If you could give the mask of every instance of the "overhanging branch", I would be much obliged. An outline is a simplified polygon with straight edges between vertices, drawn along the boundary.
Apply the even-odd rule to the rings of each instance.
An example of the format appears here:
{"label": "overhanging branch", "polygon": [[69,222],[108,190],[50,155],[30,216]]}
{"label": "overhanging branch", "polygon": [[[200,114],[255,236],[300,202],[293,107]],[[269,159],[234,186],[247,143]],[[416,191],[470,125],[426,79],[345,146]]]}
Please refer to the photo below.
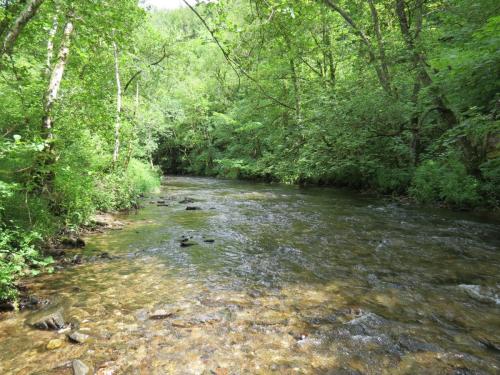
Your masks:
{"label": "overhanging branch", "polygon": [[209,26],[204,18],[200,15],[198,11],[185,0],[182,0],[190,9],[197,17],[202,23],[209,33],[223,54],[225,58],[235,73],[240,77],[240,73],[255,84],[261,93],[268,99],[279,105],[292,110],[295,110],[295,108],[268,94],[256,79],[251,76],[238,62],[231,58],[230,54],[223,46],[216,36],[213,30]]}

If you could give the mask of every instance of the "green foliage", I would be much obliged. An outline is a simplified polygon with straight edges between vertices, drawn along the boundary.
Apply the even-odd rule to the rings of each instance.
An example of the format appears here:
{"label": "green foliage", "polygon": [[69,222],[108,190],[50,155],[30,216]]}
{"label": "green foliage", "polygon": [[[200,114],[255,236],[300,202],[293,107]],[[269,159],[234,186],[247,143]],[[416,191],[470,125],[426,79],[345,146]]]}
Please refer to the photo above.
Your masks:
{"label": "green foliage", "polygon": [[[159,114],[151,108],[163,108],[162,129],[155,134],[158,146],[153,153],[166,172],[216,175],[224,177],[274,180],[289,183],[332,184],[376,191],[385,194],[409,194],[421,202],[443,202],[456,207],[498,206],[498,190],[495,185],[498,174],[498,97],[499,73],[497,8],[493,0],[470,2],[464,0],[420,2],[404,9],[413,42],[409,44],[392,1],[374,1],[384,50],[375,35],[377,28],[368,2],[357,4],[342,0],[335,2],[353,22],[347,22],[340,12],[316,2],[279,1],[256,1],[251,4],[237,0],[199,5],[197,9],[220,44],[206,43],[214,38],[188,9],[153,13],[149,31],[153,36],[168,30],[167,44],[172,45],[168,68],[151,79],[149,92],[156,94],[161,83],[161,95],[150,95],[149,114]],[[184,36],[182,47],[174,48],[180,35]],[[225,59],[220,47],[228,53],[231,66]],[[383,80],[383,69],[387,69],[386,86]]]}
{"label": "green foliage", "polygon": [[382,168],[377,170],[375,177],[375,186],[378,191],[385,193],[394,193],[401,194],[405,193],[407,188],[410,184],[412,176],[412,172],[410,170],[400,169],[396,169]]}
{"label": "green foliage", "polygon": [[440,201],[453,205],[461,207],[468,207],[476,205],[480,202],[479,187],[478,181],[473,177],[467,174],[465,166],[454,158],[446,160],[436,161],[431,160],[423,163],[415,172],[410,190],[410,194],[418,200],[425,203]]}
{"label": "green foliage", "polygon": [[129,182],[131,195],[136,197],[153,191],[158,191],[160,187],[160,182],[159,171],[156,169],[151,167],[147,164],[136,159],[132,159],[127,169],[126,176]]}
{"label": "green foliage", "polygon": [[500,207],[500,157],[496,158],[488,161],[481,165],[480,169],[485,182],[480,186],[480,190],[490,206],[495,207]]}
{"label": "green foliage", "polygon": [[[139,123],[141,117],[133,90],[124,93],[119,139],[122,146],[116,163],[112,162],[117,95],[114,67],[113,42],[118,46],[120,72],[124,81],[138,68],[138,58],[134,56],[136,36],[135,31],[142,23],[146,14],[134,0],[112,0],[104,2],[59,2],[45,1],[19,35],[9,56],[0,52],[0,300],[16,297],[15,282],[20,277],[37,273],[51,260],[39,254],[38,250],[44,242],[63,229],[77,230],[80,225],[85,224],[96,210],[114,210],[136,206],[139,195],[159,186],[159,174],[142,161],[147,159],[151,152],[146,147],[146,153],[139,149],[144,132]],[[64,26],[71,19],[75,30],[71,37],[69,56],[55,101],[49,113],[46,101],[51,70],[61,63],[59,49],[62,44]],[[8,9],[0,6],[0,47],[9,30],[15,26],[13,21],[21,10],[14,2]],[[52,58],[48,63],[49,30],[53,29],[54,19],[58,21],[58,28],[54,30]],[[50,135],[42,129],[42,119],[49,114],[53,121]],[[152,149],[150,139],[147,146]]]}
{"label": "green foliage", "polygon": [[39,243],[41,238],[36,232],[31,232],[27,233],[23,230],[19,228],[8,229],[3,224],[0,228],[0,301],[14,299],[18,293],[15,284],[16,279],[21,276],[30,275],[36,275],[43,270],[50,270],[50,264],[54,261],[49,257],[43,257],[36,249],[37,243]]}
{"label": "green foliage", "polygon": [[101,211],[109,211],[119,209],[128,209],[137,206],[137,198],[146,193],[158,190],[160,185],[159,172],[143,162],[132,159],[127,170],[113,171],[102,176],[96,183],[95,187],[92,191],[95,204],[97,209]]}

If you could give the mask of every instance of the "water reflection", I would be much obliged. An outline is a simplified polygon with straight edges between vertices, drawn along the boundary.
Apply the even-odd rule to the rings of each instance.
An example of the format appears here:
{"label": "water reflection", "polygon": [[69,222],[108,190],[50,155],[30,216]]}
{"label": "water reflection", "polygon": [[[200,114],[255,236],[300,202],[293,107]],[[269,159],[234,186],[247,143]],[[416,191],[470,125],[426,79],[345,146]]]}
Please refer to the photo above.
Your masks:
{"label": "water reflection", "polygon": [[[90,236],[85,253],[88,257],[103,251],[116,255],[116,259],[86,264],[32,280],[29,285],[40,297],[50,297],[90,340],[81,346],[66,341],[59,349],[47,350],[47,343],[54,338],[65,338],[63,333],[36,331],[24,324],[30,312],[0,316],[0,369],[2,373],[71,373],[70,361],[79,358],[100,374],[122,373],[167,374],[305,374],[328,373],[336,374],[497,373],[500,367],[500,243],[498,223],[465,214],[400,206],[369,197],[332,189],[309,189],[207,179],[172,178],[160,195],[168,200],[168,208],[151,204],[136,214],[123,219],[130,223],[122,230]],[[186,204],[177,203],[187,197],[193,198],[198,211],[186,211]],[[196,244],[190,247],[179,247],[182,235]],[[162,318],[152,319],[156,311]]]}

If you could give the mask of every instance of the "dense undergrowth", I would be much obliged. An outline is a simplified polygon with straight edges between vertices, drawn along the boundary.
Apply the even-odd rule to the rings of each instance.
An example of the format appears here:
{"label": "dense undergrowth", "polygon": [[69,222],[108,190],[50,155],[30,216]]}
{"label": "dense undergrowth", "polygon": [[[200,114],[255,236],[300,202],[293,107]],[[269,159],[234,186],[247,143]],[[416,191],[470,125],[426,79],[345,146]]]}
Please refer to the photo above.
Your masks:
{"label": "dense undergrowth", "polygon": [[[21,276],[36,275],[43,271],[51,271],[53,260],[50,256],[46,256],[41,249],[60,234],[77,233],[82,225],[89,225],[92,216],[96,211],[105,212],[137,208],[139,196],[159,188],[160,180],[158,170],[139,160],[131,159],[127,167],[121,167],[110,170],[109,158],[104,151],[100,156],[95,149],[90,153],[84,149],[71,148],[66,157],[62,156],[57,165],[50,168],[54,176],[50,190],[41,191],[37,181],[39,177],[30,166],[37,159],[35,155],[45,152],[34,144],[26,144],[16,137],[17,141],[10,145],[8,155],[2,155],[0,162],[1,180],[0,191],[0,301],[14,299],[18,296],[17,281]],[[82,160],[87,160],[84,166]]]}

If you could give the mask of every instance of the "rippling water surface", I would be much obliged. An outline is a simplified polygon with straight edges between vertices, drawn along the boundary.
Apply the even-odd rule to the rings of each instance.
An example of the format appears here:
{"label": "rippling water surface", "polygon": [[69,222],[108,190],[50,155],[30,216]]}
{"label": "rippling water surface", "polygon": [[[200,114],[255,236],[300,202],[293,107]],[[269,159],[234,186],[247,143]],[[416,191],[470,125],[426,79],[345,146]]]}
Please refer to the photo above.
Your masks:
{"label": "rippling water surface", "polygon": [[[85,256],[107,252],[114,257],[80,265],[30,280],[29,286],[37,296],[50,298],[53,305],[63,307],[65,318],[91,337],[83,346],[70,343],[62,332],[36,331],[24,324],[33,312],[0,314],[0,374],[71,374],[70,361],[80,359],[99,374],[500,374],[500,223],[464,213],[406,207],[375,198],[327,188],[301,188],[200,178],[168,178],[159,197],[166,197],[168,208],[146,203],[146,208],[123,219],[129,224],[123,229],[89,236]],[[59,338],[65,341],[60,348],[47,350],[47,342]],[[168,318],[150,319],[158,309],[168,311]],[[182,236],[190,237],[195,246],[180,247]],[[189,204],[178,203],[187,197],[196,201]],[[186,206],[198,206],[202,210],[186,211]]]}

